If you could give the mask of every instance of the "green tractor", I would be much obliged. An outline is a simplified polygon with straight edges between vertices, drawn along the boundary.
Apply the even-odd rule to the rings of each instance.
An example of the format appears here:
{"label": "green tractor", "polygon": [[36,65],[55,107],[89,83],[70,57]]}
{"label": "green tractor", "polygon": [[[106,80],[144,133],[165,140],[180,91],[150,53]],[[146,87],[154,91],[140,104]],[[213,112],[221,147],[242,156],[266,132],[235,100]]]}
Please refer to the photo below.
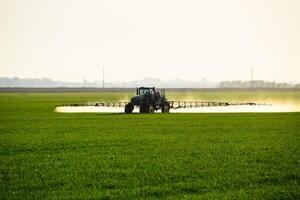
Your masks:
{"label": "green tractor", "polygon": [[125,113],[132,113],[132,110],[133,112],[135,106],[139,107],[140,113],[153,113],[157,110],[161,110],[163,114],[164,113],[169,113],[170,108],[170,104],[167,100],[165,96],[165,91],[166,90],[162,89],[158,91],[153,87],[141,87],[136,89],[136,96],[132,97],[130,103],[126,104],[125,107]]}

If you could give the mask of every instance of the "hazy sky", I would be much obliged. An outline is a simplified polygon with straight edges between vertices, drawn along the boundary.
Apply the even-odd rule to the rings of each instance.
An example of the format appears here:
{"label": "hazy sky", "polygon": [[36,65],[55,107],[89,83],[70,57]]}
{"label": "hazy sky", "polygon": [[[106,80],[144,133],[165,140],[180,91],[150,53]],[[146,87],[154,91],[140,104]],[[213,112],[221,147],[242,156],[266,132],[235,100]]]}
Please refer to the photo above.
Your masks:
{"label": "hazy sky", "polygon": [[47,77],[59,80],[74,81],[81,81],[85,78],[89,81],[100,80],[102,71],[101,66],[105,64],[106,79],[113,81],[120,81],[133,80],[148,77],[160,78],[164,80],[179,78],[186,80],[199,80],[203,77],[211,81],[244,79],[249,81],[251,68],[254,67],[254,78],[259,79],[300,82],[300,0],[196,0],[192,1],[186,0],[179,1],[175,0],[166,1],[151,0],[147,1],[137,0],[105,0],[0,0],[0,76],[37,77]]}

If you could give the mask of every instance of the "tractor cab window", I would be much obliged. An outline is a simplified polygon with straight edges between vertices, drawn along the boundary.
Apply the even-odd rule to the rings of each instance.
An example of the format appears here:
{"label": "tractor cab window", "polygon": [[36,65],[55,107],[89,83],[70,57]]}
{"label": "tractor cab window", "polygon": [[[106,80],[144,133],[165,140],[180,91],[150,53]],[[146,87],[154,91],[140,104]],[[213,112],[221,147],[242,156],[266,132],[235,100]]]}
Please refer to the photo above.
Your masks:
{"label": "tractor cab window", "polygon": [[139,89],[138,91],[138,95],[149,95],[147,94],[153,95],[154,93],[153,89],[150,89],[147,88],[143,89]]}
{"label": "tractor cab window", "polygon": [[147,89],[140,89],[139,91],[139,95],[144,95],[149,94],[149,90]]}
{"label": "tractor cab window", "polygon": [[154,95],[154,92],[151,88],[149,91],[151,95]]}

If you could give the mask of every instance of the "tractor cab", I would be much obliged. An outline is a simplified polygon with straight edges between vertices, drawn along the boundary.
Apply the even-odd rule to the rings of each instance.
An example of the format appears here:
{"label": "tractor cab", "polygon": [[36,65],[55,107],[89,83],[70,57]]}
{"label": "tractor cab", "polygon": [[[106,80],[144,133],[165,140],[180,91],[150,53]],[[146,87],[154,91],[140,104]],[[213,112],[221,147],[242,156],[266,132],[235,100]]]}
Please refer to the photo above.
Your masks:
{"label": "tractor cab", "polygon": [[141,88],[137,88],[136,93],[137,96],[154,96],[156,100],[157,97],[158,99],[162,97],[165,97],[165,91],[164,89],[160,90],[160,92],[155,90],[155,88],[153,87],[139,87]]}

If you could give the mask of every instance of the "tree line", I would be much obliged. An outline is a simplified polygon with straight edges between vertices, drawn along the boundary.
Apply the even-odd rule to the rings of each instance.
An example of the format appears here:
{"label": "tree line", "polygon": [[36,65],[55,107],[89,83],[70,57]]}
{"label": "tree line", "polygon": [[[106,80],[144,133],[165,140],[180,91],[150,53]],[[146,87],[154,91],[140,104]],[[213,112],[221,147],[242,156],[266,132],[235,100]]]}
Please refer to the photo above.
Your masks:
{"label": "tree line", "polygon": [[217,87],[222,88],[300,88],[300,83],[294,84],[295,83],[277,82],[273,81],[257,80],[249,81],[235,80],[233,81],[222,81],[217,84]]}

